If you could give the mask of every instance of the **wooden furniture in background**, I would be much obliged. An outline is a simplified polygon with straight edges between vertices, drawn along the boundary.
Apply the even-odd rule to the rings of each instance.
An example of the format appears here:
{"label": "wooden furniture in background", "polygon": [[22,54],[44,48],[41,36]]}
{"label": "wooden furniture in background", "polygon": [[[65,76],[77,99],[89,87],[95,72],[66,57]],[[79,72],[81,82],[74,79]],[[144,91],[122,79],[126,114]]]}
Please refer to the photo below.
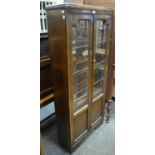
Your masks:
{"label": "wooden furniture in background", "polygon": [[65,148],[71,152],[75,150],[86,137],[97,127],[103,122],[103,117],[104,105],[106,97],[108,70],[109,58],[111,47],[112,11],[109,9],[84,5],[76,5],[62,4],[64,5],[50,6],[47,7],[49,46],[49,51],[51,56],[52,76],[54,92],[54,96],[58,134],[59,141]]}
{"label": "wooden furniture in background", "polygon": [[51,59],[49,54],[48,43],[48,36],[49,35],[45,34],[40,36],[40,99],[41,99],[40,103],[40,107],[42,107],[48,104],[53,101],[54,96],[53,91],[52,83],[51,72],[51,63],[50,59]]}
{"label": "wooden furniture in background", "polygon": [[84,0],[84,4],[98,6],[102,6],[112,8],[114,8],[115,2],[115,0]]}

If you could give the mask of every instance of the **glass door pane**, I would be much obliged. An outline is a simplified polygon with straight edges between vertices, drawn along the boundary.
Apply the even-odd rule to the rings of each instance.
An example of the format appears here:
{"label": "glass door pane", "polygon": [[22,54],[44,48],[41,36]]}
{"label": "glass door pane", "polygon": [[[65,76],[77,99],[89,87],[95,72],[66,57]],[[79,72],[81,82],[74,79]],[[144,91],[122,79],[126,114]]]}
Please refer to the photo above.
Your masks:
{"label": "glass door pane", "polygon": [[89,73],[89,27],[89,20],[79,19],[77,23],[73,25],[72,26],[72,53],[73,71],[73,81],[74,95],[73,99],[74,105],[74,111],[76,111],[78,110],[85,105],[88,104],[88,91]]}
{"label": "glass door pane", "polygon": [[99,95],[103,93],[103,89],[104,75],[104,70],[105,58],[106,42],[106,37],[107,25],[105,24],[105,20],[96,20],[96,41],[95,45],[96,49],[95,48],[94,63],[94,87],[93,98],[95,98]]}

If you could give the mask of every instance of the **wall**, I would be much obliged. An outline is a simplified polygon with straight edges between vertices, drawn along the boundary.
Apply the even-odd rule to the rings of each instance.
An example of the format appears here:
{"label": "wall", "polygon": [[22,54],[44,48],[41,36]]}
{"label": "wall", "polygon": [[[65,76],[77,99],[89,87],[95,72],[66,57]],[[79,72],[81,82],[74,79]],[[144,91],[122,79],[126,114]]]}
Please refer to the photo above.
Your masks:
{"label": "wall", "polygon": [[83,0],[64,0],[64,2],[70,3],[83,4]]}
{"label": "wall", "polygon": [[115,0],[84,0],[84,4],[91,5],[101,6],[110,7],[114,8],[115,4]]}

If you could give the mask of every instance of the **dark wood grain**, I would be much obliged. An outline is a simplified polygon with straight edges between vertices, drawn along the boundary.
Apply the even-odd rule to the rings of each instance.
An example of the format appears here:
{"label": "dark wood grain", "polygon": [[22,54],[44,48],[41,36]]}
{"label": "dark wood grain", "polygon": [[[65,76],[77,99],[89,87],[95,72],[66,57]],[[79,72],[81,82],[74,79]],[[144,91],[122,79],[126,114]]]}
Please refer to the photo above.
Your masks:
{"label": "dark wood grain", "polygon": [[66,22],[67,21],[63,20],[61,10],[51,10],[47,12],[48,22],[49,42],[49,52],[51,56],[52,71],[52,75],[54,90],[54,97],[56,113],[57,126],[58,130],[58,136],[59,142],[69,150],[71,145],[70,138],[70,120],[68,96],[68,80],[67,59],[67,50],[66,29]]}

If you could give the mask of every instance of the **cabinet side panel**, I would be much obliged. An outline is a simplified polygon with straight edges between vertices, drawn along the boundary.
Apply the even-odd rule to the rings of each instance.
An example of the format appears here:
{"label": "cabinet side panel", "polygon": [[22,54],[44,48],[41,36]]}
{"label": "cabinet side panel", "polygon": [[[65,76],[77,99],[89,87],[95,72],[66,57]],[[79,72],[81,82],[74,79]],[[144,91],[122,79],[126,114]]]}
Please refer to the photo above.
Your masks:
{"label": "cabinet side panel", "polygon": [[49,43],[49,50],[51,57],[52,74],[52,78],[54,89],[54,95],[56,114],[58,133],[59,142],[67,148],[71,147],[70,146],[70,132],[69,115],[68,86],[67,65],[67,59],[66,30],[66,22],[64,18],[63,17],[62,10],[50,10],[47,12],[48,22]]}

